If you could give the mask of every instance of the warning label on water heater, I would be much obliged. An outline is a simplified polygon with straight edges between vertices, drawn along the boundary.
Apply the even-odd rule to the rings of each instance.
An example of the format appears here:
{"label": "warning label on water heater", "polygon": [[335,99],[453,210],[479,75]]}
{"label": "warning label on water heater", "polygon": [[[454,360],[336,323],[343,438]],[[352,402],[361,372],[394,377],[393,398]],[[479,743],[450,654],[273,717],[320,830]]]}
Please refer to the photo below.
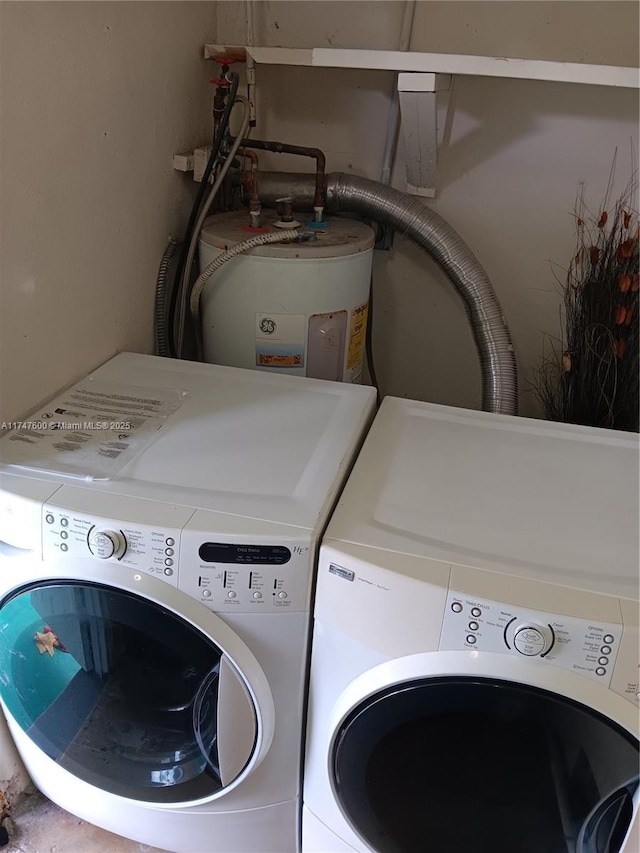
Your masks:
{"label": "warning label on water heater", "polygon": [[305,364],[305,333],[306,315],[292,315],[256,313],[256,366],[268,368],[303,368]]}
{"label": "warning label on water heater", "polygon": [[365,350],[366,333],[368,310],[368,303],[364,303],[351,310],[348,348],[346,368],[347,374],[347,380],[351,382],[359,382],[362,374]]}

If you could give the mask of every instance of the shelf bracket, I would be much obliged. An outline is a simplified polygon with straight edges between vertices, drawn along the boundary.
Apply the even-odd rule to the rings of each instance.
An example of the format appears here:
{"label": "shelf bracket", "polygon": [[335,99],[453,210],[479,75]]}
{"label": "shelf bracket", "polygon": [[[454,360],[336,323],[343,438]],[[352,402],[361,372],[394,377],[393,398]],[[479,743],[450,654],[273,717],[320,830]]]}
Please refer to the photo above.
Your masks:
{"label": "shelf bracket", "polygon": [[451,76],[431,73],[418,73],[400,72],[397,81],[401,118],[401,132],[404,144],[407,181],[407,193],[432,198],[436,196],[436,186],[438,151],[439,144],[445,122],[439,120],[443,110],[448,110]]}

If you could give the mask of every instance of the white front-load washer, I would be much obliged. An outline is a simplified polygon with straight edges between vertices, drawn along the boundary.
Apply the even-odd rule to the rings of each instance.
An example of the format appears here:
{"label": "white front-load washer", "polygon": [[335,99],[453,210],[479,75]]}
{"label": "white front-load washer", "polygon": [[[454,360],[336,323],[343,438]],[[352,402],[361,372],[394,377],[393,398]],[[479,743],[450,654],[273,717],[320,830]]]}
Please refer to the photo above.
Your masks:
{"label": "white front-load washer", "polygon": [[0,441],[0,540],[0,698],[13,738],[36,785],[62,808],[113,832],[170,851],[280,853],[299,849],[300,767],[311,592],[319,538],[373,414],[375,394],[370,388],[122,353],[21,423]]}
{"label": "white front-load washer", "polygon": [[353,850],[410,853],[636,853],[638,782],[638,437],[632,435],[385,398],[332,517],[321,546],[314,617],[303,813],[303,851],[319,853]]}

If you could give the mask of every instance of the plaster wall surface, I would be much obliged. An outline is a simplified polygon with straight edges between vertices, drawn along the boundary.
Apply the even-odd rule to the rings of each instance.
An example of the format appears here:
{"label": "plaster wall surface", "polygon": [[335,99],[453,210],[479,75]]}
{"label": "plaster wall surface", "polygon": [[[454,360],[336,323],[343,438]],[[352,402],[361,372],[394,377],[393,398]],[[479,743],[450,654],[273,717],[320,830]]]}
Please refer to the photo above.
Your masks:
{"label": "plaster wall surface", "polygon": [[19,419],[61,389],[123,349],[151,352],[155,281],[161,257],[170,235],[181,236],[194,190],[192,179],[172,169],[172,154],[204,143],[210,132],[211,69],[202,60],[202,44],[215,38],[215,5],[209,2],[0,2],[0,182],[0,421]]}

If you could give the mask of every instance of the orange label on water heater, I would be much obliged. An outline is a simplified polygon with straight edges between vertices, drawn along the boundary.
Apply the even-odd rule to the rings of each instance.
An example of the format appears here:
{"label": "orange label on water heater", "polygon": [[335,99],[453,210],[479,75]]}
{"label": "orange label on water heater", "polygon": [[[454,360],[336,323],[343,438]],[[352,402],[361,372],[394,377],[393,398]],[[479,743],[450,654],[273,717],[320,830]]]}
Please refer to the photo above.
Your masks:
{"label": "orange label on water heater", "polygon": [[304,363],[304,359],[302,353],[292,354],[277,354],[261,352],[257,353],[256,362],[258,366],[273,367],[301,367]]}

